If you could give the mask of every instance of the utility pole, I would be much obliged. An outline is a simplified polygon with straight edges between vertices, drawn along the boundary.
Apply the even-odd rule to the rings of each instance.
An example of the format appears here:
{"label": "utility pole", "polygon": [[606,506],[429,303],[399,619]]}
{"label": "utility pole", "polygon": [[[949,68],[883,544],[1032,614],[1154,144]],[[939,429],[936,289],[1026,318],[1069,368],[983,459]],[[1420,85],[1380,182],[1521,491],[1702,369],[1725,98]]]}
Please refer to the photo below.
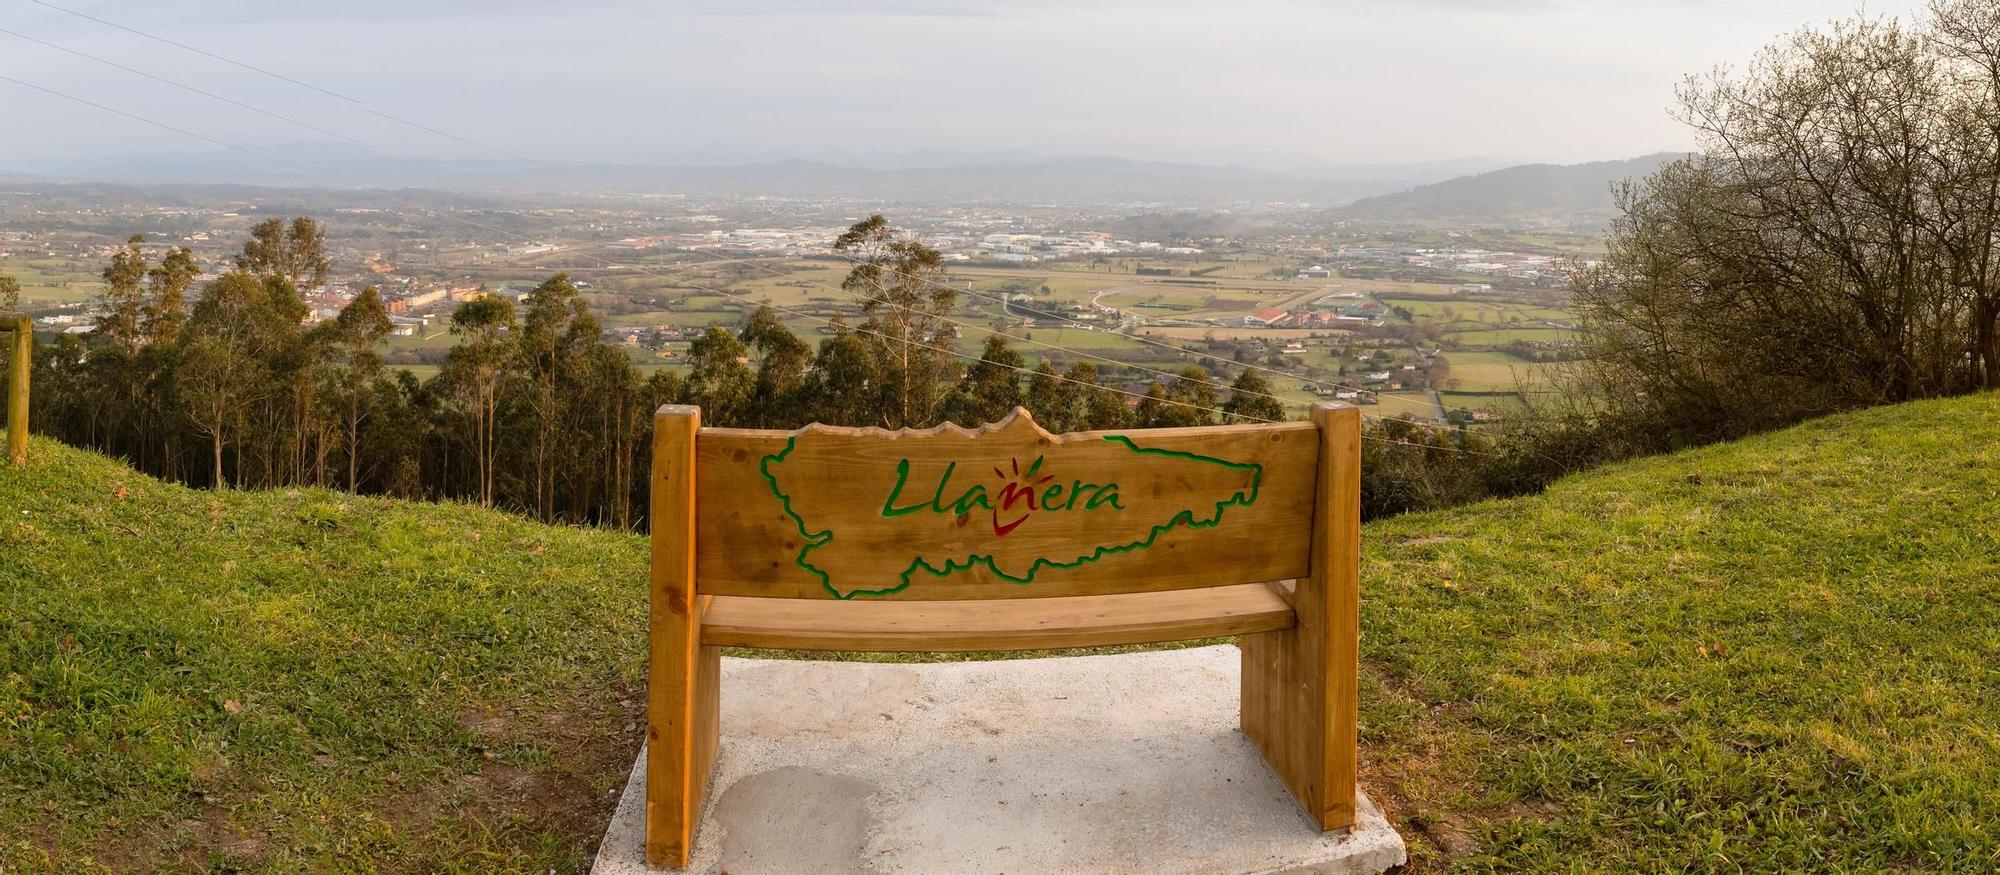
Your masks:
{"label": "utility pole", "polygon": [[27,461],[29,388],[33,343],[32,322],[26,314],[17,316],[9,387],[8,414],[9,459],[14,467],[24,467]]}

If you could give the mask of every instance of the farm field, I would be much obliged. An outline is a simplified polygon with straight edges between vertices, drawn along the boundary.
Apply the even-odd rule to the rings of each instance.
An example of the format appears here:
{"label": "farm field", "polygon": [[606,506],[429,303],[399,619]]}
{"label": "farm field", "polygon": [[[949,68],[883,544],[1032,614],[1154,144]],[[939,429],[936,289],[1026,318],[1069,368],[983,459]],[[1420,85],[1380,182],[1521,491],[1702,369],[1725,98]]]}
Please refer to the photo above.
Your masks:
{"label": "farm field", "polygon": [[[1034,343],[1015,343],[1021,351],[1038,355],[1053,347],[1101,353],[1147,349],[1158,349],[1133,338],[1113,332],[1092,330],[1079,327],[1055,328],[1016,328],[1008,328],[1004,333],[1017,337],[1031,339]],[[972,338],[983,344],[984,333],[967,330],[966,334],[979,336]]]}
{"label": "farm field", "polygon": [[1423,392],[1387,392],[1375,394],[1376,404],[1362,407],[1364,416],[1395,418],[1406,414],[1423,419],[1432,419],[1439,415],[1437,407],[1431,400],[1428,394]]}
{"label": "farm field", "polygon": [[1516,321],[1531,322],[1546,320],[1566,320],[1575,318],[1568,311],[1525,303],[1467,299],[1448,301],[1377,296],[1384,304],[1405,309],[1411,312],[1417,321],[1469,321],[1498,325]]}
{"label": "farm field", "polygon": [[1577,332],[1552,328],[1502,328],[1459,331],[1451,332],[1448,337],[1463,347],[1478,347],[1504,344],[1519,340],[1534,342],[1551,343],[1575,338]]}
{"label": "farm field", "polygon": [[1528,412],[1528,405],[1521,394],[1514,391],[1441,391],[1438,396],[1447,412],[1460,409],[1471,410],[1485,409],[1497,412],[1504,416],[1518,416]]}
{"label": "farm field", "polygon": [[19,256],[0,259],[0,274],[12,276],[20,282],[23,306],[44,306],[93,300],[99,296],[103,287],[100,275],[102,264],[66,258],[24,258]]}
{"label": "farm field", "polygon": [[[1013,344],[1031,366],[1046,357],[1061,366],[1101,356],[1138,367],[1117,373],[1119,380],[1144,379],[1147,368],[1169,371],[1208,355],[1241,355],[1233,347],[1207,348],[1208,342],[1264,341],[1256,355],[1283,355],[1269,364],[1291,374],[1271,378],[1272,390],[1295,414],[1324,396],[1314,392],[1368,371],[1394,368],[1406,380],[1403,365],[1420,364],[1419,341],[1363,330],[1243,328],[1205,323],[1236,319],[1262,308],[1301,306],[1328,295],[1361,292],[1408,311],[1418,325],[1431,325],[1451,370],[1440,391],[1464,394],[1480,406],[1510,412],[1521,405],[1507,402],[1521,376],[1538,385],[1545,366],[1521,360],[1497,348],[1516,340],[1553,342],[1569,334],[1539,324],[1571,317],[1562,309],[1530,302],[1435,299],[1448,290],[1443,284],[1334,279],[1260,279],[1244,264],[1203,277],[1140,277],[1115,262],[1098,271],[1069,263],[1017,268],[951,267],[947,282],[978,294],[962,296],[951,318],[961,324],[953,349],[967,357],[978,356],[987,336],[996,329],[1020,339]],[[856,326],[865,318],[853,297],[838,288],[849,265],[820,259],[754,261],[685,267],[669,275],[595,275],[585,293],[604,327],[739,328],[753,300],[780,307],[780,320],[813,348],[825,339],[826,318],[837,315]],[[1102,303],[1151,320],[1139,329],[1148,340],[1048,319],[1026,328],[993,297],[1029,293],[1037,302]],[[383,348],[392,365],[428,379],[437,366],[416,362],[417,354],[432,362],[460,339],[448,331],[448,316],[439,311],[421,336],[388,338]],[[66,294],[82,300],[95,296],[97,281],[80,270],[61,274],[59,261],[8,259],[7,266],[39,289],[62,283]],[[1425,391],[1411,389],[1385,393],[1368,410],[1374,416],[1410,415],[1429,420],[1442,411]],[[633,359],[642,369],[686,369],[684,342],[669,360],[635,349]],[[495,272],[488,285],[529,284],[516,272]],[[1302,351],[1279,353],[1294,340],[1306,344]],[[1343,348],[1369,359],[1342,358]]]}
{"label": "farm field", "polygon": [[1449,363],[1449,374],[1445,387],[1450,390],[1513,392],[1521,384],[1532,386],[1546,383],[1544,374],[1549,365],[1525,361],[1507,353],[1494,351],[1446,351],[1439,356]]}

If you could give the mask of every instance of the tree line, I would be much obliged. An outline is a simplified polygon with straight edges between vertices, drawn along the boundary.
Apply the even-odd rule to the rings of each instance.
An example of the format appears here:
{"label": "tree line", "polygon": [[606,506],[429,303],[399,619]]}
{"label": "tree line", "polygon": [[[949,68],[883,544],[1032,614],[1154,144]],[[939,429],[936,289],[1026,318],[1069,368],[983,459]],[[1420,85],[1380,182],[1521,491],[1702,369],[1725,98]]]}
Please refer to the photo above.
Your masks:
{"label": "tree line", "polygon": [[890,428],[990,422],[1023,405],[1050,431],[1283,420],[1286,413],[1256,370],[1244,369],[1226,389],[1204,369],[1190,366],[1138,389],[1119,386],[1082,360],[1060,370],[1046,358],[1033,366],[999,334],[988,335],[979,359],[963,365],[950,312],[956,302],[939,253],[873,215],[842,234],[835,247],[856,260],[842,287],[861,300],[864,319],[851,327],[839,321],[815,349],[765,308],[753,312],[739,330],[710,326],[689,345],[686,374],[657,368],[647,377],[605,333],[575,284],[564,274],[552,275],[519,300],[488,294],[459,303],[448,319],[456,340],[433,378],[385,367],[379,351],[393,327],[378,288],[364,288],[332,319],[313,324],[302,291],[323,286],[329,267],[324,228],[313,219],[267,220],[254,227],[229,271],[196,289],[197,261],[186,247],[149,259],[140,237],[132,237],[103,270],[105,292],[92,330],[43,345],[33,366],[35,429],[67,442],[121,456],[142,471],[197,486],[220,488],[330,487],[368,494],[472,501],[552,520],[630,527],[643,525],[652,411],[664,403],[698,404],[711,425],[791,429],[809,422]]}

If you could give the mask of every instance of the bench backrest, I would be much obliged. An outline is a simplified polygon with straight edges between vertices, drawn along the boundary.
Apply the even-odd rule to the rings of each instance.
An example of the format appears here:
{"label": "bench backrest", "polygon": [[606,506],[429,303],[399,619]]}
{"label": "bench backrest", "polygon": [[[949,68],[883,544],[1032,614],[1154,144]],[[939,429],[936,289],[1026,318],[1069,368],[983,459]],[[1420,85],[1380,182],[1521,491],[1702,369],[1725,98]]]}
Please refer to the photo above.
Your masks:
{"label": "bench backrest", "polygon": [[[1106,632],[1130,621],[1164,617],[1161,602],[1200,602],[1161,628],[1191,636],[1226,634],[1180,621],[1239,610],[1212,597],[1256,596],[1270,621],[1242,626],[1242,730],[1322,830],[1352,824],[1356,809],[1360,416],[1356,407],[1315,405],[1308,422],[1050,435],[1020,410],[992,426],[899,432],[814,426],[794,432],[702,428],[696,407],[663,407],[656,415],[651,481],[652,541],[646,818],[649,860],[684,866],[719,742],[720,639],[705,640],[704,617],[762,615],[764,624],[865,615],[886,627],[840,640],[870,650],[897,625],[949,612],[952,622],[927,624],[920,643],[962,650],[969,640],[967,610],[1011,616],[1005,648],[1128,642]],[[1060,637],[1050,623],[1074,612],[1105,637],[1079,642]],[[1073,598],[979,606],[943,600],[1059,597]],[[1226,585],[1235,591],[1158,592]],[[1292,588],[1256,585],[1289,578]]]}
{"label": "bench backrest", "polygon": [[991,599],[1128,593],[1291,579],[1309,572],[1323,431],[1315,422],[1049,434],[1018,409],[1000,422],[972,430],[949,425],[917,432],[815,425],[795,432],[702,428],[695,439],[694,576],[700,594],[795,598]]}

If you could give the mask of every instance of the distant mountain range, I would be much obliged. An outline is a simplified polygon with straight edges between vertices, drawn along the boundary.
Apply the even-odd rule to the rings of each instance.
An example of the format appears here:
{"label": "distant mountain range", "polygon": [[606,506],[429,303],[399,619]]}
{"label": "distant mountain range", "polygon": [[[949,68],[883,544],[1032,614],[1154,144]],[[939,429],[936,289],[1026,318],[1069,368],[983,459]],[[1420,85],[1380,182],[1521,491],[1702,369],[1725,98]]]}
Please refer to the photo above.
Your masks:
{"label": "distant mountain range", "polygon": [[1526,165],[1493,169],[1502,163],[1485,157],[1413,163],[1327,164],[1282,172],[1238,166],[1146,161],[1109,157],[1054,157],[1022,152],[858,154],[844,162],[773,160],[733,165],[681,166],[481,160],[405,159],[335,143],[293,143],[189,154],[53,159],[0,167],[0,178],[24,181],[276,186],[302,188],[430,189],[457,192],[675,194],[706,196],[824,197],[886,202],[1000,202],[1099,205],[1219,206],[1235,202],[1295,202],[1326,208],[1332,218],[1359,218],[1504,222],[1528,216],[1585,224],[1603,221],[1611,212],[1609,185],[1615,179],[1647,173],[1674,155],[1664,153],[1623,161],[1570,165]]}
{"label": "distant mountain range", "polygon": [[1599,227],[1617,214],[1612,187],[1619,181],[1646,177],[1668,162],[1682,157],[1682,153],[1662,152],[1625,160],[1593,162],[1569,165],[1529,164],[1423,185],[1401,192],[1367,197],[1334,209],[1329,213],[1334,218],[1492,224],[1518,223],[1525,219],[1553,225],[1573,227]]}
{"label": "distant mountain range", "polygon": [[1236,201],[1294,201],[1330,206],[1408,186],[1407,177],[1447,178],[1454,163],[1374,167],[1354,178],[1333,178],[1301,172],[1276,172],[1245,167],[1147,161],[1108,157],[1047,157],[1024,153],[968,153],[954,163],[950,153],[856,156],[868,166],[804,160],[778,160],[715,166],[655,166],[597,163],[404,159],[341,144],[297,143],[188,154],[42,160],[0,167],[0,176],[25,180],[165,184],[241,184],[307,187],[415,187],[463,191],[724,195],[855,198],[888,201],[982,202],[987,201],[1117,204],[1215,204]]}

